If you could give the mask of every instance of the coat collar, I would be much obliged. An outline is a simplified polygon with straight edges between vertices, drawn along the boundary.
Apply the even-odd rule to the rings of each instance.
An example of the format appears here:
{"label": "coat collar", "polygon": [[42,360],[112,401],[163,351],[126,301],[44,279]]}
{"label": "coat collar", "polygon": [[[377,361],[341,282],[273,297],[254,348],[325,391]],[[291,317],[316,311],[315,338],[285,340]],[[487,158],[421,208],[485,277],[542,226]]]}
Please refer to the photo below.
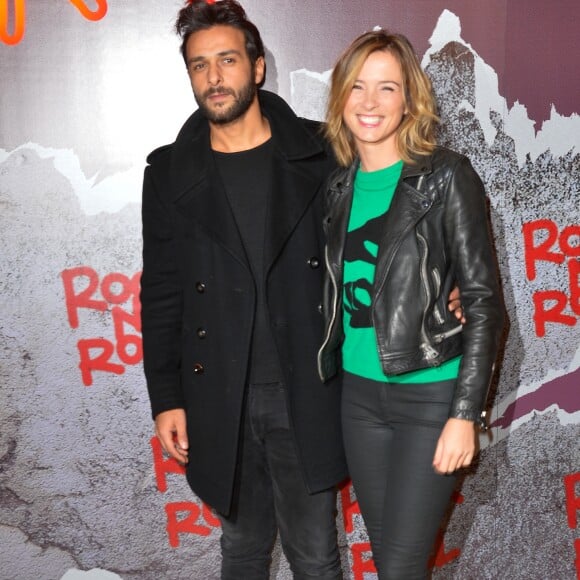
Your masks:
{"label": "coat collar", "polygon": [[[199,110],[191,115],[180,131],[173,146],[171,166],[173,200],[179,198],[185,190],[195,186],[208,177],[208,170],[213,164],[211,151],[209,123]],[[270,92],[261,89],[258,93],[261,111],[269,120],[276,151],[282,158],[289,162],[302,160],[325,154],[324,146],[310,134],[299,121],[294,112],[284,100]]]}
{"label": "coat collar", "polygon": [[[331,165],[322,140],[315,137],[296,116],[284,100],[272,93],[260,90],[259,97],[262,113],[269,119],[274,146],[272,195],[269,206],[265,238],[265,268],[270,268],[309,204],[320,189]],[[209,124],[201,112],[196,111],[185,123],[171,149],[169,166],[170,172],[170,200],[179,206],[180,210],[204,227],[212,237],[234,254],[239,261],[247,263],[243,246],[228,199],[211,151]]]}

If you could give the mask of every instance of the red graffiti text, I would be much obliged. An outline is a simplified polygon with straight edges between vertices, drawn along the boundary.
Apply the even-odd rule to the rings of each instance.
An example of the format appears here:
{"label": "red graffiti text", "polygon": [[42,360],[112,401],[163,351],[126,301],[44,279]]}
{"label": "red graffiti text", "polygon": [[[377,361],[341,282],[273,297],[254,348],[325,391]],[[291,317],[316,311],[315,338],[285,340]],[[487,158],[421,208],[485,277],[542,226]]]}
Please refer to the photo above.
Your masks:
{"label": "red graffiti text", "polygon": [[[203,502],[185,501],[165,503],[166,525],[169,545],[174,548],[178,548],[180,544],[180,538],[182,534],[192,534],[198,536],[209,536],[213,529],[220,527],[220,522]],[[157,487],[159,492],[164,493],[168,491],[167,474],[174,474],[181,476],[185,476],[185,468],[174,459],[169,457],[164,457],[162,446],[157,436],[150,439]]]}
{"label": "red graffiti text", "polygon": [[580,314],[580,225],[572,225],[565,227],[560,231],[556,223],[548,219],[541,219],[523,224],[523,229],[526,275],[527,279],[531,281],[535,280],[537,275],[536,267],[538,262],[548,262],[567,269],[568,288],[566,292],[559,288],[536,291],[533,295],[535,332],[539,338],[545,336],[547,323],[561,324],[569,326],[575,325]]}
{"label": "red graffiti text", "polygon": [[[578,529],[578,520],[577,515],[580,510],[580,472],[564,476],[564,483],[566,502],[567,520],[569,528],[572,530]],[[575,563],[575,568],[577,579],[580,580],[580,538],[576,538],[574,541]]]}
{"label": "red graffiti text", "polygon": [[62,271],[61,275],[63,282],[68,319],[71,329],[77,329],[80,325],[79,311],[102,313],[110,316],[113,328],[114,338],[94,337],[80,339],[77,343],[82,381],[85,386],[93,385],[93,372],[106,372],[118,375],[124,373],[126,365],[135,365],[142,361],[142,349],[139,292],[140,273],[129,277],[120,273],[110,273],[100,279],[98,273],[90,267],[82,266]]}

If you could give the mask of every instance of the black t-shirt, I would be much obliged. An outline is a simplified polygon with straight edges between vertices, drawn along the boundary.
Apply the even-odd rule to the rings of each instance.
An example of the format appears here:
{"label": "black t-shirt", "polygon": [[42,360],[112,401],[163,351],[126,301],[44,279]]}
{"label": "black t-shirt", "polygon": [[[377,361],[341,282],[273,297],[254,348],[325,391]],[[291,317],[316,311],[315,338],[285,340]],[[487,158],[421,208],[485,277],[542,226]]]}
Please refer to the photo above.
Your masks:
{"label": "black t-shirt", "polygon": [[268,383],[282,381],[282,376],[277,353],[269,321],[265,298],[264,246],[267,214],[272,188],[273,143],[271,139],[258,147],[245,151],[230,153],[214,152],[215,162],[222,179],[240,234],[255,281],[257,300],[250,361],[249,383]]}

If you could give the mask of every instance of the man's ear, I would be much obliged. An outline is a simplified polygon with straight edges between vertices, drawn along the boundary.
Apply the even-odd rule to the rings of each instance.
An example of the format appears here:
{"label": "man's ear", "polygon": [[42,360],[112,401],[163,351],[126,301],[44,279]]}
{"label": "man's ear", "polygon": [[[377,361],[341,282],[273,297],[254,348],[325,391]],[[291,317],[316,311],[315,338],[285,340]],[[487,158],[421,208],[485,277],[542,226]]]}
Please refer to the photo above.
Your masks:
{"label": "man's ear", "polygon": [[254,70],[255,68],[255,85],[259,85],[263,82],[265,75],[265,70],[266,66],[264,57],[261,56],[256,59]]}

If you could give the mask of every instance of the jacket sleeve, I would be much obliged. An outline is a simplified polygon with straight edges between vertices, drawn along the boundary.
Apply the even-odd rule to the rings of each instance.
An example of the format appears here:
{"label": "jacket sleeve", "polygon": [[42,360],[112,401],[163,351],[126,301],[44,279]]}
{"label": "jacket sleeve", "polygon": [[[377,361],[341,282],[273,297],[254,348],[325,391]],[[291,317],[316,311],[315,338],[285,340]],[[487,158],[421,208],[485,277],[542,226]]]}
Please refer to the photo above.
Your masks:
{"label": "jacket sleeve", "polygon": [[143,187],[142,210],[143,240],[143,267],[140,292],[144,368],[152,410],[153,417],[163,411],[185,407],[181,385],[182,283],[177,261],[176,242],[167,204],[163,202],[160,189],[154,181],[152,167],[148,166],[145,170]]}
{"label": "jacket sleeve", "polygon": [[452,172],[446,192],[444,221],[447,251],[450,257],[460,291],[462,306],[466,320],[463,330],[463,355],[451,412],[452,417],[478,421],[482,418],[504,325],[504,310],[499,283],[491,233],[487,217],[486,197],[483,184],[468,159],[462,156],[458,160]]}

